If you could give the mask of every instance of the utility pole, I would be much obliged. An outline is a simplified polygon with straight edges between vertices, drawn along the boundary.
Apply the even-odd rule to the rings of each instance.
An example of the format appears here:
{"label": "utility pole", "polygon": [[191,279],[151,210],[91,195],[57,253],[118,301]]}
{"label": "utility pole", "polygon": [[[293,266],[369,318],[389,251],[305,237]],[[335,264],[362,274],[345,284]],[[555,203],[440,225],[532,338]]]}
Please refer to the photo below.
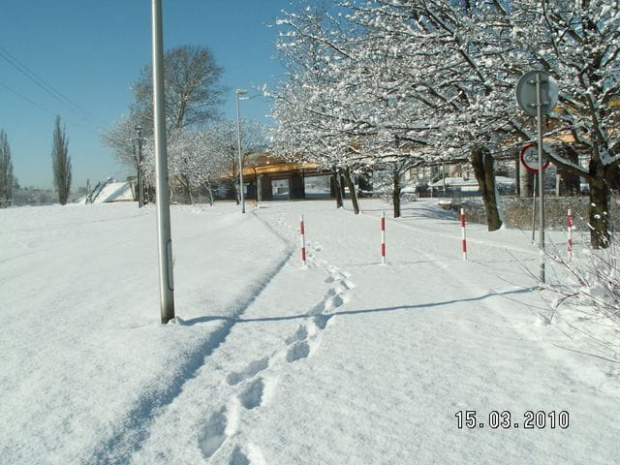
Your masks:
{"label": "utility pole", "polygon": [[158,235],[158,246],[160,289],[161,322],[165,324],[175,317],[174,304],[174,294],[172,261],[172,249],[168,181],[167,151],[165,117],[164,84],[164,73],[162,0],[152,0],[153,93],[154,113],[154,130],[156,165],[156,192]]}
{"label": "utility pole", "polygon": [[245,214],[245,201],[244,197],[243,174],[242,152],[241,141],[240,119],[239,102],[239,96],[247,93],[247,91],[242,89],[237,89],[236,92],[237,125],[238,150],[239,162],[240,189],[240,198],[242,206],[242,213]]}
{"label": "utility pole", "polygon": [[139,209],[145,205],[144,186],[144,178],[142,172],[142,145],[145,140],[142,136],[142,132],[143,128],[140,126],[136,126],[135,129],[137,132],[137,140],[138,147],[137,160],[137,175],[138,191],[138,195]]}

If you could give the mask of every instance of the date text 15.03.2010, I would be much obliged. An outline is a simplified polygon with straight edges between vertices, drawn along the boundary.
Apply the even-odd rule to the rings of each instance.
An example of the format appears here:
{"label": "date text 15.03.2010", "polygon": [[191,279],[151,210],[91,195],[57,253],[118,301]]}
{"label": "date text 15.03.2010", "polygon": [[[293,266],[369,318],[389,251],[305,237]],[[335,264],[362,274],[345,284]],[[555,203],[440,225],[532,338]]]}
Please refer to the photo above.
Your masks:
{"label": "date text 15.03.2010", "polygon": [[565,429],[569,427],[569,413],[566,411],[525,411],[519,419],[512,415],[510,411],[492,411],[484,418],[478,415],[476,411],[472,410],[466,410],[464,411],[459,411],[454,415],[457,419],[457,426],[460,430],[464,428],[471,429],[479,429],[483,428],[498,429],[509,429],[513,428],[532,429]]}

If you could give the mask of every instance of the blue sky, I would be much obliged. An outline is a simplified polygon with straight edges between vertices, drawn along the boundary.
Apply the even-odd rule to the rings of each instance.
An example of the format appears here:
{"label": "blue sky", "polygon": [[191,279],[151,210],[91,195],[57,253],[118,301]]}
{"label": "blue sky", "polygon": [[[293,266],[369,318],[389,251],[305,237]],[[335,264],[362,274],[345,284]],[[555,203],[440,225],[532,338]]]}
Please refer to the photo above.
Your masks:
{"label": "blue sky", "polygon": [[[73,166],[73,189],[86,185],[87,177],[93,182],[112,176],[121,179],[132,173],[115,161],[113,154],[100,143],[100,134],[122,115],[128,112],[131,101],[130,84],[139,77],[140,69],[151,60],[151,0],[3,0],[0,9],[0,128],[6,130],[11,148],[15,174],[22,186],[52,187],[51,146],[55,115],[60,114],[66,126]],[[221,83],[231,90],[222,110],[230,119],[236,115],[234,89],[247,88],[251,96],[259,93],[255,89],[265,83],[272,85],[283,79],[284,72],[276,57],[275,42],[277,31],[269,27],[289,4],[279,0],[163,0],[164,16],[164,45],[166,49],[185,44],[210,47],[225,72]],[[241,102],[241,116],[268,123],[269,101],[261,96]],[[56,98],[26,77],[4,58],[2,53],[37,76],[42,86],[49,86],[61,95]]]}

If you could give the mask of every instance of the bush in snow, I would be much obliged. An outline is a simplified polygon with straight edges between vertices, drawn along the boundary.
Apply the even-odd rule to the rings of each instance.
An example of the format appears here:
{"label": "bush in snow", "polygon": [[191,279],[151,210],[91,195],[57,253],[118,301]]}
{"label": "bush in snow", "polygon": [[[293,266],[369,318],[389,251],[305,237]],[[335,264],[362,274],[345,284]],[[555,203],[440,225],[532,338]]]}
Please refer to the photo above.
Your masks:
{"label": "bush in snow", "polygon": [[[589,232],[588,220],[589,200],[587,196],[562,197],[550,197],[545,197],[545,220],[546,228],[553,230],[565,230],[567,226],[567,213],[570,208],[572,212],[574,231]],[[504,198],[500,204],[505,216],[505,223],[510,228],[528,230],[532,229],[532,198]],[[474,199],[468,200],[453,199],[451,202],[442,204],[442,208],[458,212],[463,205],[466,209],[468,222],[486,224],[486,217],[482,203]],[[620,194],[614,192],[610,205],[611,231],[620,232]],[[538,212],[535,220],[538,221]]]}
{"label": "bush in snow", "polygon": [[[550,229],[557,230],[562,230],[567,228],[567,213],[570,208],[573,216],[573,226],[575,231],[589,232],[588,221],[589,200],[587,196],[561,197],[550,197],[545,197],[545,226]],[[531,229],[532,225],[532,198],[521,198],[506,201],[505,206],[506,221],[509,227],[519,229]],[[616,195],[610,207],[611,213],[611,218],[618,218],[618,203],[619,197]]]}
{"label": "bush in snow", "polygon": [[557,255],[550,256],[555,277],[548,288],[558,295],[554,303],[555,310],[564,305],[578,306],[588,313],[612,319],[620,324],[620,277],[618,267],[618,260],[620,252],[620,246],[614,246],[605,251],[600,251],[588,249],[584,253],[569,261]]}
{"label": "bush in snow", "polygon": [[551,313],[547,321],[569,336],[570,340],[563,344],[563,348],[596,357],[613,363],[613,370],[618,370],[620,365],[620,276],[618,268],[618,260],[620,256],[620,246],[616,245],[604,250],[587,249],[582,253],[574,256],[572,260],[564,259],[558,254],[548,254],[551,272],[547,274],[547,282],[543,287],[546,292],[552,292]]}

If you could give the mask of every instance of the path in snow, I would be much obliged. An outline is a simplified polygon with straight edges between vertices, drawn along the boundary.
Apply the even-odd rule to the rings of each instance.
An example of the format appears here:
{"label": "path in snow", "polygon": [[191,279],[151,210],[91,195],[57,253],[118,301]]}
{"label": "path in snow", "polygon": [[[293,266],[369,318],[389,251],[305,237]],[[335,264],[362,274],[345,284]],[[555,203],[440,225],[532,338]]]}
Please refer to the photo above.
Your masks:
{"label": "path in snow", "polygon": [[[8,296],[8,307],[19,311],[19,317],[5,320],[6,372],[1,379],[21,389],[2,388],[7,402],[0,406],[6,424],[0,430],[2,452],[14,463],[96,463],[264,465],[357,464],[567,463],[612,464],[620,454],[616,438],[618,403],[617,380],[595,361],[556,348],[566,337],[544,324],[532,307],[543,305],[525,268],[537,270],[537,253],[525,235],[506,230],[490,235],[479,225],[469,226],[469,262],[461,259],[459,225],[429,203],[412,205],[401,220],[388,220],[388,265],[379,266],[379,218],[383,205],[369,200],[363,215],[334,209],[331,202],[272,202],[245,216],[226,208],[173,210],[179,324],[160,326],[154,323],[150,272],[155,268],[144,235],[154,236],[148,210],[112,209],[8,211],[4,217],[21,229],[28,214],[33,217],[25,231],[4,230],[8,244],[29,244],[37,250],[9,248],[1,257],[9,266],[0,277]],[[457,429],[455,413],[474,409],[483,423],[492,410],[509,410],[520,427],[507,430]],[[526,410],[570,411],[569,429],[522,429]],[[55,225],[44,232],[62,240],[67,252],[65,267],[54,276],[42,261],[58,257],[56,248],[40,240],[39,213],[52,214]],[[308,267],[302,270],[298,247],[298,214],[306,215]],[[125,256],[133,256],[141,273],[114,272]],[[82,273],[90,250],[97,250],[98,275]],[[40,322],[48,307],[62,318],[60,324]],[[138,245],[118,233],[128,229],[142,238]],[[127,311],[127,301],[142,304]],[[110,312],[104,320],[99,307]],[[16,445],[8,439],[17,432]]]}
{"label": "path in snow", "polygon": [[[553,345],[565,337],[544,325],[522,302],[543,305],[522,266],[537,267],[536,254],[526,254],[518,264],[510,251],[481,242],[470,250],[470,262],[461,261],[458,224],[442,224],[442,231],[453,229],[455,235],[426,233],[414,235],[398,222],[388,221],[388,266],[379,266],[379,223],[377,217],[357,218],[355,235],[346,235],[352,223],[346,212],[314,214],[305,212],[308,239],[321,238],[321,259],[349,272],[357,287],[347,303],[332,316],[321,345],[300,376],[289,380],[285,395],[253,425],[256,430],[270,434],[257,434],[255,441],[271,452],[270,463],[341,463],[343,456],[350,463],[521,463],[530,463],[609,463],[620,453],[613,434],[619,402],[605,393],[613,382],[590,357],[575,358]],[[456,429],[456,411],[475,410],[486,423],[488,412],[510,410],[514,421],[523,427],[524,411],[569,411],[575,421],[568,430],[533,431],[520,429],[468,431]],[[285,412],[296,412],[299,437],[313,437],[305,441],[279,425]],[[527,242],[519,244],[513,231],[504,232],[513,250],[528,247]],[[471,235],[483,237],[489,234],[474,226]],[[280,451],[277,444],[286,440],[286,451]]]}
{"label": "path in snow", "polygon": [[[200,460],[232,465],[247,464],[259,465],[267,463],[259,446],[247,438],[251,430],[248,426],[277,395],[277,387],[287,366],[300,363],[311,356],[321,344],[322,332],[328,328],[330,318],[348,301],[355,286],[348,273],[324,261],[316,259],[322,248],[319,242],[313,241],[308,244],[308,270],[302,270],[298,256],[289,257],[287,263],[245,311],[237,317],[230,329],[230,334],[206,360],[205,364],[187,384],[174,403],[167,405],[149,427],[150,436],[142,449],[133,454],[132,463],[196,463]],[[297,243],[297,232],[284,219],[283,215],[277,215],[269,225],[275,233],[292,245]],[[180,431],[181,447],[170,450],[163,437],[172,423],[176,431]],[[293,301],[282,302],[280,289],[300,288]],[[197,448],[185,443],[188,438],[196,438]],[[213,395],[213,399],[202,399],[204,392]],[[316,295],[321,288],[324,295],[317,302]],[[238,351],[245,345],[246,351]]]}
{"label": "path in snow", "polygon": [[[475,410],[482,416],[493,410],[511,410],[514,423],[521,423],[526,410],[569,411],[574,418],[585,418],[594,410],[604,432],[616,422],[607,400],[593,397],[594,387],[581,381],[546,334],[537,336],[517,329],[530,326],[534,317],[514,299],[537,301],[531,282],[506,251],[481,241],[469,264],[462,262],[450,233],[417,235],[412,247],[411,227],[390,222],[391,264],[378,266],[377,229],[363,226],[376,220],[373,216],[358,218],[357,244],[350,243],[340,226],[348,227],[351,221],[346,212],[334,212],[321,220],[307,212],[308,270],[301,270],[299,257],[293,255],[237,320],[224,340],[179,394],[149,426],[149,436],[132,457],[132,463],[196,463],[200,460],[225,465],[283,463],[309,464],[374,463],[460,463],[495,461],[521,463],[526,450],[532,463],[596,462],[592,451],[606,450],[604,456],[611,456],[612,433],[591,434],[590,424],[576,423],[569,431],[481,431],[474,435],[456,428],[456,411]],[[297,244],[297,213],[290,205],[257,212],[291,246]],[[533,252],[521,265],[537,266]],[[166,438],[170,431],[178,431],[178,442]],[[468,447],[463,447],[463,435],[469,434]],[[292,294],[282,289],[298,289]]]}

